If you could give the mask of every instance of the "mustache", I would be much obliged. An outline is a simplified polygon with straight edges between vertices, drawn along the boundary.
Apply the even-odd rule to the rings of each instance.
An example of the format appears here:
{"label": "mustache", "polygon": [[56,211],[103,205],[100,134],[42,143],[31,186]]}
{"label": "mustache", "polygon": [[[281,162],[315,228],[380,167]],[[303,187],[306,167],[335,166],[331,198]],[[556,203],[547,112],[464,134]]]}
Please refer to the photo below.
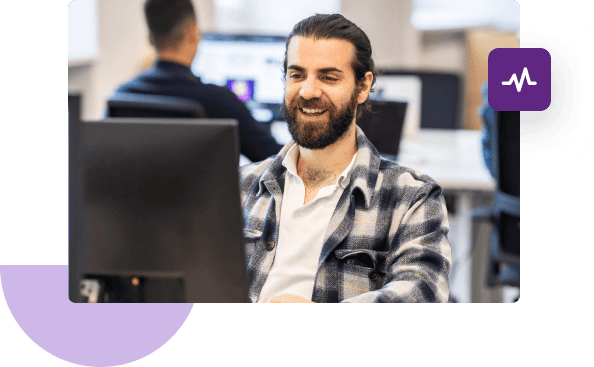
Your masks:
{"label": "mustache", "polygon": [[318,98],[310,99],[307,100],[302,97],[297,98],[291,102],[291,107],[294,108],[318,109],[324,110],[329,109],[330,109],[330,106],[329,106]]}

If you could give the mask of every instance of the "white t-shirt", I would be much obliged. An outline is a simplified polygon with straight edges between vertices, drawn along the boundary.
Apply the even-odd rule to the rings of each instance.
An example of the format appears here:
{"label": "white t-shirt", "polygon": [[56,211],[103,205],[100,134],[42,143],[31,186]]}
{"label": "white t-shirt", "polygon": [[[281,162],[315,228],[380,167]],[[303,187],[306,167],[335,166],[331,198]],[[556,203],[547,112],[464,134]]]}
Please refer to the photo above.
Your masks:
{"label": "white t-shirt", "polygon": [[259,296],[257,302],[262,302],[268,297],[272,298],[283,294],[291,294],[311,300],[319,259],[323,245],[324,236],[337,204],[344,190],[348,186],[357,154],[355,153],[349,165],[338,178],[335,184],[321,188],[313,200],[304,205],[305,193],[305,187],[303,182],[297,174],[297,162],[299,155],[299,148],[296,143],[288,152],[282,163],[287,169],[285,176],[285,185],[280,214],[280,223],[278,245],[270,272]]}

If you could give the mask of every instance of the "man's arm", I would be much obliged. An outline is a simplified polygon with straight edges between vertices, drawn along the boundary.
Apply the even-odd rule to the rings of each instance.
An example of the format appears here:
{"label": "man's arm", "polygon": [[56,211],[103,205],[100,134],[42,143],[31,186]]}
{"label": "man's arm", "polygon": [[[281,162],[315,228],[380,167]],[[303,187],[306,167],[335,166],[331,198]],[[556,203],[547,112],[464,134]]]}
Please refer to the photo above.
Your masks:
{"label": "man's arm", "polygon": [[[449,230],[445,203],[440,187],[434,182],[423,185],[418,191],[410,207],[398,222],[398,226],[390,238],[391,250],[386,260],[385,285],[381,289],[361,294],[341,302],[447,302],[449,297],[449,272],[451,265],[451,252],[447,234]],[[398,215],[396,207],[394,215]]]}

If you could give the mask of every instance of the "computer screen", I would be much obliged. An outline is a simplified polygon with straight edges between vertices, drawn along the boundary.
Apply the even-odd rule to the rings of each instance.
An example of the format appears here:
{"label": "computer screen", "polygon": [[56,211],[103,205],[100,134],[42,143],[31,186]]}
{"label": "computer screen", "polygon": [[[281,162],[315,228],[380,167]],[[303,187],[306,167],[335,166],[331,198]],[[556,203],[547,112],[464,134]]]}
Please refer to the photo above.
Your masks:
{"label": "computer screen", "polygon": [[284,93],[284,86],[282,66],[285,52],[286,37],[280,36],[203,33],[201,37],[196,56],[191,67],[192,72],[205,83],[227,87],[237,95],[251,111],[254,118],[261,122],[271,122],[278,117]]}
{"label": "computer screen", "polygon": [[76,302],[247,302],[243,237],[243,222],[239,196],[237,122],[232,120],[114,118],[100,121],[81,122],[70,138],[74,148],[71,153],[70,203],[71,233],[75,234],[69,243],[70,300]]}
{"label": "computer screen", "polygon": [[365,111],[360,118],[357,119],[357,124],[363,131],[368,139],[382,155],[389,159],[396,160],[399,150],[400,143],[402,139],[403,129],[407,107],[407,102],[383,101],[370,100],[371,112]]}
{"label": "computer screen", "polygon": [[462,127],[462,107],[463,95],[462,80],[461,76],[455,73],[450,73],[433,71],[415,70],[398,70],[386,69],[381,71],[381,75],[386,76],[416,76],[420,78],[422,87],[421,97],[420,128],[441,129],[456,129]]}
{"label": "computer screen", "polygon": [[421,97],[422,85],[421,80],[418,76],[412,75],[386,75],[380,74],[376,79],[374,90],[369,96],[370,100],[384,101],[403,102],[407,105],[402,135],[402,139],[406,141],[415,141],[421,124]]}

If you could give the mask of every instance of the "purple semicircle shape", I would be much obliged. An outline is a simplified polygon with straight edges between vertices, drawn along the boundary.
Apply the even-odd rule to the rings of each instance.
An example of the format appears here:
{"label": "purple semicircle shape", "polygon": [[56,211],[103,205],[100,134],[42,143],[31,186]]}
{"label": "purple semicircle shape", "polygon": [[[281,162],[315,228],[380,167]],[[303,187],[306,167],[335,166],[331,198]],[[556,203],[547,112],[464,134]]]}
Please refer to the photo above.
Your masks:
{"label": "purple semicircle shape", "polygon": [[193,304],[184,303],[140,304],[78,304],[70,302],[68,298],[68,266],[9,265],[0,267],[0,280],[9,309],[23,331],[40,347],[59,358],[74,363],[87,366],[115,366],[129,363],[149,355],[167,342],[179,329],[191,311]]}

